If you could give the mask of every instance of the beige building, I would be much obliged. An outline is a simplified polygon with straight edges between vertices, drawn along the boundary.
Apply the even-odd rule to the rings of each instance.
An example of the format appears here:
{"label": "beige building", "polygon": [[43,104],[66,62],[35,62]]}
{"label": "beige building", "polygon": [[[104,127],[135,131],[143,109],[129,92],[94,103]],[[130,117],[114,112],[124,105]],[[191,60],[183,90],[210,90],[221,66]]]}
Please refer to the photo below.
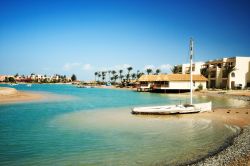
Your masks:
{"label": "beige building", "polygon": [[[174,66],[178,69],[177,70],[176,74],[189,74],[190,72],[190,64],[180,64],[182,65],[178,65]],[[200,71],[202,67],[204,64],[204,62],[195,62],[194,64],[193,62],[192,69],[192,73],[195,74],[200,74]]]}
{"label": "beige building", "polygon": [[[161,74],[159,75],[143,75],[140,77],[138,81],[139,81],[138,91],[150,90],[155,91],[169,90],[182,91],[189,91],[190,89],[190,74]],[[203,87],[201,88],[206,89],[206,84],[207,80],[204,76],[196,74],[193,74],[193,89],[199,89],[199,87]]]}
{"label": "beige building", "polygon": [[15,77],[12,75],[0,75],[0,82],[4,82],[6,78],[14,77],[13,78]]}
{"label": "beige building", "polygon": [[250,57],[234,57],[230,58],[225,58],[208,61],[202,66],[201,73],[207,77],[208,79],[208,88],[216,88],[227,89],[225,88],[232,89],[240,89],[248,87],[250,87]]}
{"label": "beige building", "polygon": [[2,82],[6,80],[4,79],[8,76],[4,75],[0,75],[0,82]]}

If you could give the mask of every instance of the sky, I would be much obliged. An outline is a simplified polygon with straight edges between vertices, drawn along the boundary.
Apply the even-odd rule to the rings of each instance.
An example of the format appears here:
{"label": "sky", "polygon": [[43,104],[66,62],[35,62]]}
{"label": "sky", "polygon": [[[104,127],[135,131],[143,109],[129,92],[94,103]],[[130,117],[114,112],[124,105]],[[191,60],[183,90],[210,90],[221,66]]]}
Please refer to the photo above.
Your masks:
{"label": "sky", "polygon": [[190,37],[194,38],[194,61],[203,61],[225,57],[240,56],[250,56],[250,0],[244,0],[154,0],[150,1],[146,0],[102,0],[98,1],[92,0],[0,0],[0,74],[29,74],[31,73],[53,75],[51,74],[60,74],[69,76],[75,73],[80,80],[94,80],[94,71],[126,69],[129,65],[133,67],[134,73],[138,70],[143,71],[149,67],[154,69],[159,68],[165,73],[169,73],[171,66],[177,64],[188,63],[189,58],[188,54]]}

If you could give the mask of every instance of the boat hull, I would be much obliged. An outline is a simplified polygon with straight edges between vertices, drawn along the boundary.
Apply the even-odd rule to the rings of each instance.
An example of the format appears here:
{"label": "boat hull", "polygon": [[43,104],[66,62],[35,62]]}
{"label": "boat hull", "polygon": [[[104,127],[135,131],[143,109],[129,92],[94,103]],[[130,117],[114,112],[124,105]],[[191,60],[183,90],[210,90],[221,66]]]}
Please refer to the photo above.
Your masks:
{"label": "boat hull", "polygon": [[189,114],[203,112],[207,112],[212,111],[212,103],[210,102],[206,103],[203,103],[195,104],[191,106],[177,105],[156,106],[152,107],[137,107],[133,108],[131,113],[134,114],[152,115],[161,115],[178,114]]}

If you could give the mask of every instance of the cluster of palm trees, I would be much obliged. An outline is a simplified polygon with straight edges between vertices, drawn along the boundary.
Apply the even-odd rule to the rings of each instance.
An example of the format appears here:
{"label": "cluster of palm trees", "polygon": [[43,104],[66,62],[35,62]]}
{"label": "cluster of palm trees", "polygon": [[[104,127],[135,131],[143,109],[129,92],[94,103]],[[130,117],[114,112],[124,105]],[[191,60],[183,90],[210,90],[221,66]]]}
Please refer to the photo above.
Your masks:
{"label": "cluster of palm trees", "polygon": [[175,74],[180,73],[182,71],[182,67],[180,66],[176,66],[178,65],[174,66],[171,68],[172,73]]}
{"label": "cluster of palm trees", "polygon": [[[130,80],[135,80],[139,79],[145,73],[138,70],[137,69],[136,73],[132,73],[133,69],[133,67],[128,67],[126,73],[125,72],[123,69],[117,70],[119,71],[114,70],[102,71],[96,72],[94,73],[95,77],[95,81],[103,83],[105,83],[109,82],[115,84],[117,83],[117,79],[118,81],[119,79],[120,83],[129,83],[132,81]],[[149,68],[145,70],[148,75],[153,73],[153,69]],[[160,69],[156,69],[155,73],[153,74],[158,74],[162,71]]]}

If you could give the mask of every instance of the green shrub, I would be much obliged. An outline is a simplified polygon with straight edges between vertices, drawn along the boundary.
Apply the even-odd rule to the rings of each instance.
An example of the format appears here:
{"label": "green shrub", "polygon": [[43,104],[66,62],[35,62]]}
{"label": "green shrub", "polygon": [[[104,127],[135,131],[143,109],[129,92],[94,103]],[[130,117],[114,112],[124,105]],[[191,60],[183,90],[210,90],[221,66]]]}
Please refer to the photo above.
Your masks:
{"label": "green shrub", "polygon": [[199,90],[203,90],[203,85],[201,84],[199,84],[198,88]]}

